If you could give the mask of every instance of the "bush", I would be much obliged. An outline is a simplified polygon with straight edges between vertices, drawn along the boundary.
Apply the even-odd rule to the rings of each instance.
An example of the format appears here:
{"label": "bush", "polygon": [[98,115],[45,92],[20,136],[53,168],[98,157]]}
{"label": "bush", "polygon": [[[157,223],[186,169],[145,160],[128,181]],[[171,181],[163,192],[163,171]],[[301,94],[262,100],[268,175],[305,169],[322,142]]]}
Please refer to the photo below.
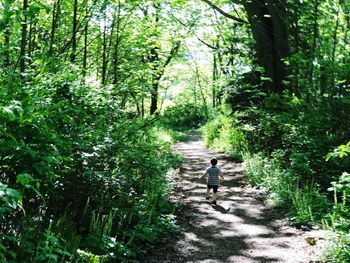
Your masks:
{"label": "bush", "polygon": [[335,176],[350,167],[350,163],[342,160],[332,160],[328,162],[323,161],[331,148],[338,144],[339,138],[345,136],[344,132],[332,129],[335,118],[330,115],[329,108],[321,102],[319,105],[309,105],[304,101],[292,95],[286,94],[270,94],[259,107],[251,107],[243,111],[234,113],[235,119],[235,129],[243,133],[250,152],[255,153],[262,152],[270,155],[280,148],[284,153],[281,165],[298,177],[300,182],[313,182],[319,185],[321,191],[325,192],[328,186]]}
{"label": "bush", "polygon": [[[350,259],[350,218],[349,214],[350,210],[350,173],[344,172],[338,181],[333,181],[329,190],[329,191],[333,192],[334,202],[332,211],[328,215],[325,220],[326,224],[329,228],[335,232],[336,238],[332,240],[332,244],[327,254],[327,259],[331,262],[348,262]],[[336,152],[341,156],[345,156],[341,152],[348,152],[349,149],[344,147],[340,147],[340,151]]]}
{"label": "bush", "polygon": [[[319,142],[319,136],[325,136],[317,131],[321,127],[313,127],[313,122],[305,118],[305,113],[300,116],[300,111],[304,106],[302,102],[292,97],[284,96],[281,103],[277,106],[278,95],[268,98],[269,107],[260,109],[250,109],[244,112],[237,112],[231,116],[221,115],[207,123],[203,128],[204,132],[205,143],[211,147],[225,151],[237,159],[243,159],[246,167],[247,176],[251,185],[266,189],[269,201],[272,205],[286,208],[292,221],[297,224],[304,224],[316,220],[320,220],[329,207],[326,196],[320,192],[330,177],[325,176],[328,169],[320,171],[331,164],[324,162],[325,153],[320,153],[318,149],[322,148],[326,152],[326,145],[330,143],[327,137]],[[282,107],[285,112],[278,112]],[[322,182],[323,187],[317,187]],[[311,133],[316,134],[312,138]]]}
{"label": "bush", "polygon": [[244,162],[247,176],[251,185],[256,187],[263,188],[268,194],[268,201],[272,206],[284,208],[288,213],[291,220],[296,224],[307,224],[316,220],[314,219],[320,220],[327,211],[329,205],[326,197],[319,192],[315,185],[311,182],[301,185],[299,183],[299,179],[291,170],[283,169],[280,160],[280,153],[276,152],[273,159],[266,158],[262,153],[250,155],[248,152],[244,156]]}
{"label": "bush", "polygon": [[204,105],[200,105],[189,103],[182,104],[178,104],[169,107],[165,109],[161,119],[163,124],[176,130],[181,129],[199,128],[201,126],[208,120],[208,115],[209,113],[207,107]]}
{"label": "bush", "polygon": [[219,115],[219,116],[210,121],[203,127],[204,139],[206,145],[214,149],[221,150],[226,152],[233,158],[237,160],[242,160],[242,154],[247,151],[247,142],[243,133],[240,129],[235,126],[235,119],[231,117],[227,117],[223,115]]}
{"label": "bush", "polygon": [[204,141],[206,145],[211,147],[212,146],[216,143],[215,142],[219,141],[221,128],[223,127],[223,124],[220,119],[221,119],[221,116],[217,117],[219,118],[214,118],[214,119],[207,122],[203,128]]}
{"label": "bush", "polygon": [[333,238],[331,246],[328,248],[326,256],[327,258],[327,262],[335,263],[342,262],[349,262],[350,258],[350,234],[348,233],[343,233],[339,232],[341,233],[337,233],[335,237]]}
{"label": "bush", "polygon": [[[0,178],[0,221],[0,261],[34,262],[58,262],[79,260],[78,249],[94,254],[101,260],[114,262],[136,257],[174,228],[170,219],[175,206],[168,199],[171,188],[167,171],[172,167],[178,166],[181,161],[172,151],[168,143],[159,142],[154,134],[149,120],[129,117],[120,109],[110,103],[110,95],[106,93],[95,93],[96,87],[89,87],[76,82],[45,81],[34,86],[28,86],[18,100],[4,98],[0,103],[0,165],[1,169]],[[46,89],[39,85],[49,85]]]}

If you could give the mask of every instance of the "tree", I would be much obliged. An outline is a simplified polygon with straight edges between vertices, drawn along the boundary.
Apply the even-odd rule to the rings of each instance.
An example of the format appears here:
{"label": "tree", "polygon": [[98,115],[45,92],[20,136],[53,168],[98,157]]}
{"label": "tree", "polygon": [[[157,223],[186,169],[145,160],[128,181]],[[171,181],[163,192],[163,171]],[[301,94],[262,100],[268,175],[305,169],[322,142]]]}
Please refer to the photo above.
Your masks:
{"label": "tree", "polygon": [[28,28],[27,24],[28,20],[27,18],[28,4],[28,0],[23,0],[23,10],[22,8],[23,16],[23,21],[21,22],[22,26],[21,44],[20,53],[20,63],[19,61],[20,67],[20,73],[25,73],[26,65],[26,55],[27,37],[27,28]]}
{"label": "tree", "polygon": [[[284,61],[286,59],[290,56],[289,40],[286,4],[288,3],[284,0],[278,2],[270,0],[252,0],[250,1],[239,1],[243,5],[247,14],[249,23],[256,45],[256,51],[259,64],[264,70],[263,75],[264,85],[268,90],[280,93],[286,88],[283,84],[283,82],[288,74]],[[245,23],[245,20],[228,14],[208,0],[202,0],[226,17],[240,23]]]}
{"label": "tree", "polygon": [[283,0],[282,1],[262,0],[254,0],[250,1],[245,1],[244,6],[247,12],[248,18],[256,44],[256,49],[259,63],[264,69],[264,76],[270,79],[264,81],[266,88],[271,91],[277,92],[281,92],[286,88],[283,82],[288,74],[284,62],[290,55],[289,40],[288,41],[289,34],[288,33],[289,29],[288,25],[286,7],[287,2]]}
{"label": "tree", "polygon": [[3,46],[3,63],[4,67],[8,67],[10,64],[10,45],[11,25],[10,21],[11,15],[11,5],[12,1],[10,0],[6,0],[4,1],[3,14],[3,33],[4,37]]}

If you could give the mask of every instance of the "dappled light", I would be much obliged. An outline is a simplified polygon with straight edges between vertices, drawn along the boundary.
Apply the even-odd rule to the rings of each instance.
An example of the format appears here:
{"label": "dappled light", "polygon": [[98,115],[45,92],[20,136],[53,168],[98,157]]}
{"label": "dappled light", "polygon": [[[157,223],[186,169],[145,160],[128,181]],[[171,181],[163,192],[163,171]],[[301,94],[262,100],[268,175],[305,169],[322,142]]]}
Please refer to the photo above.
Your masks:
{"label": "dappled light", "polygon": [[350,263],[350,0],[36,0],[35,0],[0,0],[0,263],[64,263],[233,262]]}
{"label": "dappled light", "polygon": [[[281,217],[280,211],[267,208],[262,201],[257,200],[256,196],[261,194],[261,191],[249,189],[244,180],[244,171],[241,164],[228,161],[226,154],[210,151],[205,148],[200,138],[194,136],[190,142],[178,143],[174,146],[184,157],[183,171],[181,179],[184,206],[179,217],[183,222],[185,229],[176,242],[172,253],[165,253],[161,247],[154,250],[155,255],[144,259],[145,262],[308,262],[311,258],[312,249],[304,240],[304,233],[290,226],[289,222]],[[211,156],[216,156],[219,161],[218,165],[222,170],[226,180],[220,183],[218,202],[215,206],[209,200],[205,200],[206,184],[205,180],[199,180],[198,178],[209,164]]]}

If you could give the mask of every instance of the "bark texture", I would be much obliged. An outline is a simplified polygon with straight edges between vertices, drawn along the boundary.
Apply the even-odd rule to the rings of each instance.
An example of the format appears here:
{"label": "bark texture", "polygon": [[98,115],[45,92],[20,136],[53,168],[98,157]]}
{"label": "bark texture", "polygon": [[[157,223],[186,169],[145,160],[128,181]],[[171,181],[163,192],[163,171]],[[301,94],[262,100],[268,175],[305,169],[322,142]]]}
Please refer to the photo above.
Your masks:
{"label": "bark texture", "polygon": [[286,7],[286,1],[284,0],[279,1],[267,0],[251,0],[244,2],[244,6],[247,13],[249,22],[256,44],[257,55],[259,64],[264,68],[265,76],[271,80],[265,80],[264,84],[270,91],[280,92],[284,90],[283,81],[286,76],[286,67],[282,60],[290,56],[290,52],[288,38],[288,25]]}

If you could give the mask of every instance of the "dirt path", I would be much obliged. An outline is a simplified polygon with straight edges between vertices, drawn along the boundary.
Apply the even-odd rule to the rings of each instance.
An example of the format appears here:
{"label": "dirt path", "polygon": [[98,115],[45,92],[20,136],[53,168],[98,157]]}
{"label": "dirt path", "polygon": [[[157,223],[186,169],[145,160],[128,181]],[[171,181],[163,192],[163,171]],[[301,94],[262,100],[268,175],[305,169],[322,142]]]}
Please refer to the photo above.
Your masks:
{"label": "dirt path", "polygon": [[[226,160],[223,154],[210,151],[204,147],[203,143],[199,137],[194,136],[190,141],[176,144],[175,148],[184,156],[184,162],[182,176],[182,185],[183,191],[182,196],[184,205],[179,220],[184,229],[178,239],[174,243],[155,250],[153,255],[141,262],[235,262],[239,263],[252,262],[294,262],[312,262],[311,257],[312,248],[305,240],[305,233],[290,226],[287,220],[281,217],[280,213],[265,207],[258,191],[246,187],[242,165]],[[215,206],[205,199],[206,185],[205,180],[197,180],[208,165],[211,156],[216,156],[219,162],[218,166],[223,170],[226,181],[221,183],[218,194],[218,204]]]}

